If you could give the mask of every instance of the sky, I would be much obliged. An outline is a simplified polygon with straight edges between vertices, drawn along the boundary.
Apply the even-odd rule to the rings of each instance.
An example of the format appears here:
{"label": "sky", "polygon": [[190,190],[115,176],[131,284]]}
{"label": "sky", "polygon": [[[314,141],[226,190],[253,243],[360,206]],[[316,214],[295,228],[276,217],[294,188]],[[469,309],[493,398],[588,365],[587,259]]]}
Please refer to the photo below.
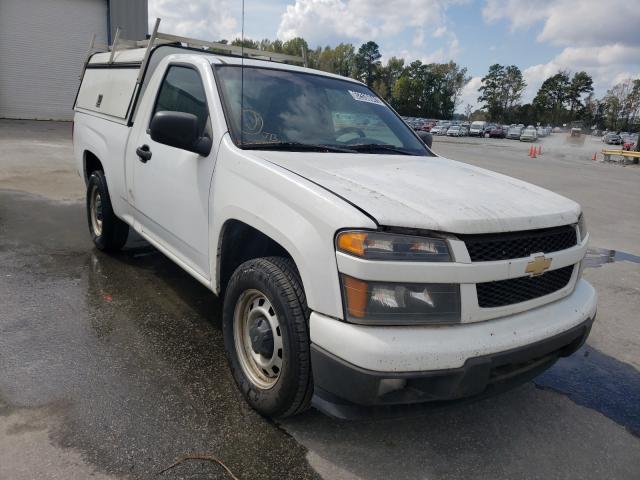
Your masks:
{"label": "sky", "polygon": [[[635,0],[254,0],[244,0],[244,35],[255,40],[265,38],[286,40],[298,36],[305,37],[311,48],[348,42],[357,46],[372,39],[379,45],[383,61],[393,56],[402,57],[408,62],[418,59],[426,63],[454,61],[467,68],[471,79],[463,91],[459,112],[468,104],[477,107],[478,87],[491,64],[516,65],[522,70],[528,86],[523,96],[523,102],[531,101],[544,79],[560,70],[575,72],[584,70],[594,78],[595,95],[601,98],[612,85],[625,79],[640,77],[640,3]],[[162,18],[160,31],[209,40],[232,39],[241,36],[242,28],[242,0],[149,0],[149,22],[153,23],[156,17]]]}

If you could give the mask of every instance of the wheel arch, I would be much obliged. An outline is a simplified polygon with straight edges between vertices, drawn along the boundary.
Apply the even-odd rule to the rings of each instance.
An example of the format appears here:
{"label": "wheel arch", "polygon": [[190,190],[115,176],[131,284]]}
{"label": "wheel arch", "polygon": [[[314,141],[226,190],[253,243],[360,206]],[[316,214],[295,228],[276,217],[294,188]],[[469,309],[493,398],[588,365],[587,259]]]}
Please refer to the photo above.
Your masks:
{"label": "wheel arch", "polygon": [[222,296],[233,273],[239,265],[251,259],[270,256],[279,256],[291,259],[300,275],[299,270],[294,257],[281,243],[259,229],[243,221],[233,218],[226,220],[222,226],[218,240],[216,270],[216,291]]}
{"label": "wheel arch", "polygon": [[90,150],[86,149],[83,153],[83,174],[85,185],[87,184],[90,176],[95,170],[100,170],[104,172],[104,167],[97,155]]}

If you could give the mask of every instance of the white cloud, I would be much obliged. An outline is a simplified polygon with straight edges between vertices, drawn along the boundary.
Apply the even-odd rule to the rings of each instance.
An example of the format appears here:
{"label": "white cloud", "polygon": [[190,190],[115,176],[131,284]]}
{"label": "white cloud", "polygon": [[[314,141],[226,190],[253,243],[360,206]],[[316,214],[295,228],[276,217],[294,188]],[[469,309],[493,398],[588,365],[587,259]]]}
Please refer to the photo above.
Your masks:
{"label": "white cloud", "polygon": [[542,29],[537,36],[537,40],[560,46],[600,46],[604,44],[620,43],[627,45],[640,45],[640,36],[635,28],[640,22],[640,11],[637,2],[626,0],[515,0],[486,0],[482,15],[487,22],[492,23],[502,20],[508,20],[513,31],[530,27],[539,22],[543,23]]}
{"label": "white cloud", "polygon": [[287,6],[278,29],[278,37],[284,40],[303,35],[311,44],[334,44],[336,38],[350,39],[360,41],[394,36],[409,28],[416,29],[430,28],[434,25],[442,25],[446,23],[446,10],[449,5],[456,3],[465,3],[467,0],[433,0],[425,4],[424,0],[295,0],[295,4]]}
{"label": "white cloud", "polygon": [[240,14],[239,2],[228,0],[191,0],[187,2],[180,0],[149,0],[149,31],[153,28],[156,18],[161,18],[160,31],[173,34],[206,40],[232,39],[240,35],[241,27],[239,20]]}
{"label": "white cloud", "polygon": [[640,77],[640,46],[626,46],[617,44],[594,47],[568,47],[550,61],[542,64],[533,65],[525,69],[523,73],[528,86],[523,98],[524,102],[532,100],[543,81],[561,70],[565,70],[571,73],[584,70],[592,76],[597,96],[601,95],[609,88],[620,81],[631,77],[636,78]]}
{"label": "white cloud", "polygon": [[512,31],[530,28],[537,24],[542,24],[536,38],[538,42],[550,44],[564,48],[548,62],[530,66],[522,71],[528,86],[523,96],[523,102],[531,101],[544,80],[563,69],[573,73],[584,70],[592,76],[597,95],[601,95],[614,84],[623,79],[640,76],[640,35],[635,27],[640,24],[640,10],[636,2],[625,0],[538,0],[534,2],[527,0],[486,0],[483,12],[484,20],[491,24],[501,20],[508,21]]}
{"label": "white cloud", "polygon": [[640,36],[636,28],[640,23],[640,9],[637,2],[626,0],[607,0],[573,1],[565,0],[561,2],[556,2],[550,10],[542,32],[537,36],[540,42],[549,41],[557,45],[569,45],[596,46],[614,42],[640,46]]}
{"label": "white cloud", "polygon": [[622,65],[627,64],[634,65],[640,65],[640,43],[636,46],[630,46],[617,43],[594,47],[567,47],[555,58],[556,62],[571,67],[581,66],[596,67],[605,67],[613,65]]}
{"label": "white cloud", "polygon": [[464,112],[467,104],[471,105],[473,110],[478,109],[477,100],[479,94],[478,89],[481,85],[481,76],[477,76],[472,78],[463,89],[461,93],[460,103],[456,111]]}
{"label": "white cloud", "polygon": [[432,50],[428,49],[428,45],[416,45],[414,41],[413,48],[408,49],[404,48],[399,49],[389,48],[385,49],[381,59],[384,64],[387,60],[393,56],[404,59],[407,64],[412,62],[418,60],[425,64],[434,63],[445,63],[452,60],[455,61],[461,50],[460,44],[456,35],[452,32],[446,32],[446,42],[442,47]]}
{"label": "white cloud", "polygon": [[432,34],[433,37],[435,38],[439,38],[443,36],[447,31],[447,27],[443,25],[437,27]]}

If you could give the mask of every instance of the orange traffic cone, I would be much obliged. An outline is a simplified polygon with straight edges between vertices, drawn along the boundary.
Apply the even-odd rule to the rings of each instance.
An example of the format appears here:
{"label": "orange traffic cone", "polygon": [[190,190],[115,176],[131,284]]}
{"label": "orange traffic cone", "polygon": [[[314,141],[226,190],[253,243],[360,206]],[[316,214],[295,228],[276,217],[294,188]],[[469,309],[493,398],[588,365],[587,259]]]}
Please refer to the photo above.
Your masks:
{"label": "orange traffic cone", "polygon": [[533,145],[531,149],[532,151],[531,159],[532,158],[537,158],[536,153],[536,149]]}
{"label": "orange traffic cone", "polygon": [[541,145],[539,145],[538,148],[537,155],[540,156],[542,152]]}
{"label": "orange traffic cone", "polygon": [[529,152],[528,155],[531,159],[532,158],[533,152],[533,146],[530,146]]}
{"label": "orange traffic cone", "polygon": [[592,161],[596,161],[597,159],[597,152],[594,152],[593,156],[592,157]]}

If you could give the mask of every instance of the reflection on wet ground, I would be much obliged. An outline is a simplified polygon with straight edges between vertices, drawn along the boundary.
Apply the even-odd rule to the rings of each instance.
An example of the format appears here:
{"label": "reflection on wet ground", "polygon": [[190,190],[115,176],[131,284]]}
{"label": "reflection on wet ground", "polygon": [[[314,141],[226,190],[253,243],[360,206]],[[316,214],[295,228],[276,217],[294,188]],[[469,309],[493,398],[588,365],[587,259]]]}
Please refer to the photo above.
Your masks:
{"label": "reflection on wet ground", "polygon": [[[249,409],[236,389],[226,364],[220,325],[220,304],[216,297],[155,249],[135,238],[120,255],[108,256],[96,251],[90,244],[82,204],[50,204],[37,197],[0,190],[0,404],[7,409],[45,407],[61,417],[50,436],[58,446],[78,448],[85,460],[105,472],[137,478],[149,478],[187,453],[215,454],[241,479],[318,478],[314,466],[328,478],[525,478],[553,478],[542,473],[545,464],[561,477],[609,475],[613,478],[637,478],[640,462],[636,440],[598,411],[637,434],[638,371],[587,347],[578,355],[561,361],[537,382],[539,386],[557,391],[564,395],[527,386],[504,395],[434,415],[390,421],[339,422],[313,411],[284,423],[285,430]],[[206,462],[187,462],[156,478],[228,478],[219,466]],[[591,409],[577,408],[568,398]]]}
{"label": "reflection on wet ground", "polygon": [[[217,455],[240,479],[317,478],[306,459],[306,450],[275,424],[251,411],[238,392],[227,367],[221,335],[220,304],[213,295],[160,253],[148,246],[138,246],[111,257],[94,250],[87,238],[83,205],[50,205],[34,197],[0,192],[0,299],[0,398],[9,408],[55,406],[62,420],[50,437],[60,446],[78,448],[89,461],[105,472],[148,479],[187,453]],[[228,478],[220,466],[208,462],[187,462],[163,474],[161,478]]]}

